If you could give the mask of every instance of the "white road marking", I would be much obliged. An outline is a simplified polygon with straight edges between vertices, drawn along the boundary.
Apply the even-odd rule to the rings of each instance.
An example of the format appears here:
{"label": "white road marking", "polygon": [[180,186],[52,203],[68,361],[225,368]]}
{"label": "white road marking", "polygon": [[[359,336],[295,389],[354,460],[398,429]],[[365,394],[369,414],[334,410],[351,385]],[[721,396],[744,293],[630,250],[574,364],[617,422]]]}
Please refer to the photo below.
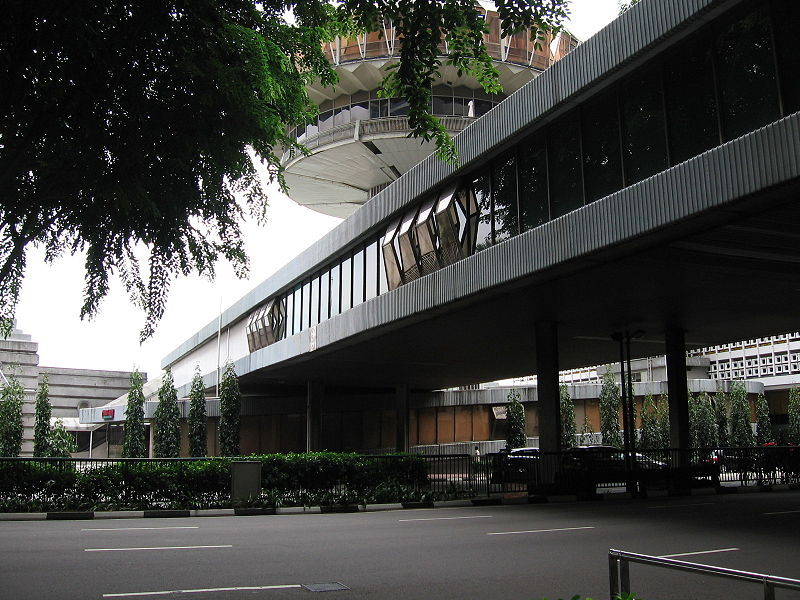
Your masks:
{"label": "white road marking", "polygon": [[80,531],[130,531],[153,530],[160,530],[183,529],[199,529],[199,526],[174,526],[170,527],[133,527],[111,528],[85,528]]}
{"label": "white road marking", "polygon": [[401,519],[397,521],[399,522],[424,521],[452,520],[463,519],[471,519],[490,518],[493,516],[489,515],[481,515],[479,516],[471,516],[449,517],[423,518],[407,519]]}
{"label": "white road marking", "polygon": [[103,594],[104,598],[136,597],[162,595],[204,593],[232,591],[255,591],[279,589],[286,589],[301,588],[301,584],[287,584],[285,585],[255,586],[223,587],[221,588],[207,588],[142,592],[120,593],[113,593]]}
{"label": "white road marking", "polygon": [[698,555],[738,551],[740,548],[723,548],[725,549],[720,549],[701,551],[681,553],[672,554],[664,555],[660,555],[659,558],[672,558],[677,557]]}
{"label": "white road marking", "polygon": [[677,504],[650,506],[646,508],[653,509],[672,508],[685,507],[704,506],[717,504],[714,502],[705,502],[701,503]]}
{"label": "white road marking", "polygon": [[776,515],[789,514],[800,513],[800,510],[788,510],[786,511],[782,511],[770,512],[762,513],[765,515]]}
{"label": "white road marking", "polygon": [[532,530],[520,531],[498,532],[487,533],[487,535],[505,535],[522,534],[539,533],[554,532],[567,531],[584,530],[593,529],[596,527],[590,526],[580,526],[582,527],[558,528],[550,529]]}
{"label": "white road marking", "polygon": [[186,549],[200,549],[223,548],[232,548],[232,545],[198,545],[196,546],[185,546],[151,547],[141,547],[119,548],[99,548],[85,549],[86,552],[102,552],[125,551],[150,550],[163,550]]}

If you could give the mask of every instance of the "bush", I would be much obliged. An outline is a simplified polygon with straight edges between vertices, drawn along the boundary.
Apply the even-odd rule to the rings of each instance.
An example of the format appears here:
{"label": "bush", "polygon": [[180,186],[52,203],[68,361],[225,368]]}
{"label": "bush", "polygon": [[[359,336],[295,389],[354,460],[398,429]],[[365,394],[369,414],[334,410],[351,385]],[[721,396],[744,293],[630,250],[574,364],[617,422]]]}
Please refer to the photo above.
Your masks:
{"label": "bush", "polygon": [[[162,508],[219,508],[231,506],[231,458],[208,458],[192,460],[126,460],[88,463],[92,467],[77,469],[79,461],[50,459],[37,460],[17,459],[0,462],[0,512],[71,510],[138,510]],[[372,501],[391,502],[430,495],[430,487],[425,458],[414,455],[367,456],[345,453],[320,452],[307,454],[275,454],[247,457],[262,462],[262,490],[269,490],[269,497],[278,504],[306,505],[355,497],[360,502]]]}

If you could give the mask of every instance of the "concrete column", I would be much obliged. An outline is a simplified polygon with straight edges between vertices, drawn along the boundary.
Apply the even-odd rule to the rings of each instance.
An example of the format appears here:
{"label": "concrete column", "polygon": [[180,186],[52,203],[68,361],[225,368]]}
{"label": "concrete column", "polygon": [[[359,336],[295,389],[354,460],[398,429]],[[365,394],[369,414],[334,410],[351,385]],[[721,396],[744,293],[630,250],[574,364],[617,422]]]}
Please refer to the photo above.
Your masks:
{"label": "concrete column", "polygon": [[686,367],[685,333],[679,329],[667,329],[666,334],[666,354],[668,389],[668,397],[670,428],[670,439],[671,447],[681,449],[687,449],[690,443],[689,428],[688,397],[688,388]]}
{"label": "concrete column", "polygon": [[396,443],[396,448],[397,452],[409,452],[409,415],[408,402],[409,394],[408,385],[402,384],[396,387],[396,408],[397,412]]}
{"label": "concrete column", "polygon": [[306,420],[306,451],[311,452],[319,450],[320,446],[320,435],[321,407],[324,395],[324,389],[322,383],[310,381],[307,384]]}
{"label": "concrete column", "polygon": [[559,374],[557,324],[553,322],[540,322],[535,325],[537,387],[539,420],[539,446],[544,451],[559,451],[561,442],[560,429]]}

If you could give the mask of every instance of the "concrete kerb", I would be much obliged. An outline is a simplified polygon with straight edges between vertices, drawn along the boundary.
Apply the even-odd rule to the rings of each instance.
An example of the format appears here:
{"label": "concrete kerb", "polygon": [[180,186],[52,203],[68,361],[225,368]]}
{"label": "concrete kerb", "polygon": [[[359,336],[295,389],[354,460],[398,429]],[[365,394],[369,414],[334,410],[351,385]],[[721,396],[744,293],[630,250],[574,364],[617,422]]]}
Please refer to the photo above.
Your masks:
{"label": "concrete kerb", "polygon": [[[0,513],[0,521],[31,521],[54,520],[115,519],[197,517],[211,517],[234,516],[234,509],[225,509],[155,510],[150,511],[134,510],[72,512]],[[438,501],[433,503],[434,508],[453,508],[479,506],[537,503],[567,503],[585,501],[576,495],[564,495],[532,496],[513,495],[508,497],[501,495],[462,500]],[[800,489],[798,485],[774,484],[770,486],[744,486],[716,488],[702,488],[686,490],[684,495],[694,496],[709,495],[720,493],[754,493]],[[401,503],[383,503],[377,504],[359,505],[359,512],[374,512],[400,510],[414,510],[403,507]],[[310,507],[282,507],[277,509],[276,515],[322,514],[319,505]],[[624,492],[598,494],[595,500],[610,501],[632,500],[631,494]],[[649,498],[669,496],[668,490],[651,490],[648,494]]]}

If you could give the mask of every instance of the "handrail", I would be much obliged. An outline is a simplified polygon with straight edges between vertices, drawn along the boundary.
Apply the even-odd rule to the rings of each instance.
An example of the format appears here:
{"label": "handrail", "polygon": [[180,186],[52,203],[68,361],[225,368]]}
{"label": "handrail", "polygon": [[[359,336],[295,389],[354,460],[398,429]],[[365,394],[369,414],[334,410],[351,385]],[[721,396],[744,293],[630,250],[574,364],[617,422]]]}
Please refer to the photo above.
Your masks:
{"label": "handrail", "polygon": [[764,595],[764,600],[775,600],[775,588],[800,590],[800,580],[695,563],[660,557],[634,553],[613,549],[609,549],[608,557],[609,561],[609,572],[610,598],[613,600],[622,594],[630,594],[630,584],[629,563],[645,564],[659,567],[757,583],[762,584]]}

